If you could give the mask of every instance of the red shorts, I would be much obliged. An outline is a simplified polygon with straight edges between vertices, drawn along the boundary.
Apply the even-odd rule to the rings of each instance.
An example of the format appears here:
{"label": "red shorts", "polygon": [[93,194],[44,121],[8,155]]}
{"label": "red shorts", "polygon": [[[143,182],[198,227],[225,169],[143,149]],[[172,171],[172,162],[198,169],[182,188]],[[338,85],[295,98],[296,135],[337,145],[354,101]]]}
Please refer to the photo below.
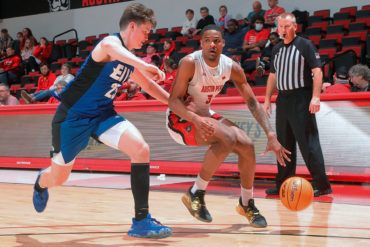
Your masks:
{"label": "red shorts", "polygon": [[[193,123],[183,119],[171,111],[167,111],[167,128],[171,136],[176,142],[180,144],[193,146],[197,146],[196,140],[195,137],[195,126]],[[220,120],[224,117],[223,116],[217,113],[213,113],[211,117],[216,120]]]}

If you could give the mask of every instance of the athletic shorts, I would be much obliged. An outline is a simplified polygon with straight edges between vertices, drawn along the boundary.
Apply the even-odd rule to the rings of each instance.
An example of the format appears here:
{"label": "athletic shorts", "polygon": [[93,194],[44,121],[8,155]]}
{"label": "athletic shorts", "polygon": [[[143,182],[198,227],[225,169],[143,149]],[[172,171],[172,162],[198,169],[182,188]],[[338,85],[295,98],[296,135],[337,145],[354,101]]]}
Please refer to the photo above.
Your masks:
{"label": "athletic shorts", "polygon": [[76,114],[67,108],[61,103],[55,114],[52,124],[52,137],[53,153],[58,155],[53,160],[58,164],[65,165],[73,161],[78,154],[80,152],[87,147],[90,137],[92,137],[114,148],[118,149],[118,142],[121,135],[131,123],[123,117],[119,115],[112,109],[103,113],[95,117],[84,117]]}
{"label": "athletic shorts", "polygon": [[[193,123],[183,119],[168,109],[166,115],[166,125],[170,135],[177,143],[184,145],[197,146],[197,143],[195,137],[195,126]],[[219,114],[212,111],[211,113],[212,113],[211,117],[217,120],[219,120],[223,119],[223,116]]]}

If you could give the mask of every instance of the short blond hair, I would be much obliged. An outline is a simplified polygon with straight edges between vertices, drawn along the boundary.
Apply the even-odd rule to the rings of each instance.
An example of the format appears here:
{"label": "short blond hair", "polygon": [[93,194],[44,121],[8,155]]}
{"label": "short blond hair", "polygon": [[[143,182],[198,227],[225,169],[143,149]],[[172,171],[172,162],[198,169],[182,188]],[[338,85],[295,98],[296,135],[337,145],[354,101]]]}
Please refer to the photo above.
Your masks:
{"label": "short blond hair", "polygon": [[292,18],[293,23],[296,23],[296,17],[291,13],[286,12],[284,13],[283,13],[277,17],[277,20],[284,19],[288,19],[290,17],[291,20]]}

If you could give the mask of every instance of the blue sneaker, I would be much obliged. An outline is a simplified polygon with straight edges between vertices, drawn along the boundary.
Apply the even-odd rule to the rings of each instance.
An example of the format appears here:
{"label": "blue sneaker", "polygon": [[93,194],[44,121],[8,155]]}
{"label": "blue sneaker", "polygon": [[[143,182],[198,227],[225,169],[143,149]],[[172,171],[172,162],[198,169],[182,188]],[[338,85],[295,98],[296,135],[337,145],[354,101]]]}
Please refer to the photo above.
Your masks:
{"label": "blue sneaker", "polygon": [[172,233],[172,229],[169,227],[163,225],[158,221],[153,218],[152,219],[150,213],[149,215],[148,213],[147,218],[137,221],[136,222],[135,218],[132,219],[133,223],[130,230],[128,231],[128,235],[133,237],[144,238],[157,238],[155,239],[164,238],[170,236]]}
{"label": "blue sneaker", "polygon": [[41,213],[46,207],[48,201],[49,195],[48,190],[47,188],[41,192],[37,191],[35,187],[36,187],[36,183],[38,182],[43,170],[45,169],[41,169],[39,173],[34,187],[33,200],[34,207],[37,212]]}

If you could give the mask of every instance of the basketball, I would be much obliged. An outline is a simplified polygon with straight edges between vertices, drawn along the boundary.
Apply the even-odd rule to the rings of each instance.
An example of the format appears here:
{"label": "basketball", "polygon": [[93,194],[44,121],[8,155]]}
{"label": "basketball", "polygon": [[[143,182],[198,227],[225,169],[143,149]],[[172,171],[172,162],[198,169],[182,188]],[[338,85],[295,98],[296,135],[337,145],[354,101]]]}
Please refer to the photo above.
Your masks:
{"label": "basketball", "polygon": [[290,210],[295,211],[299,211],[304,209],[308,207],[311,203],[313,199],[314,194],[313,189],[310,183],[306,179],[299,177],[293,177],[286,179],[283,183],[280,188],[280,199],[283,205]]}

